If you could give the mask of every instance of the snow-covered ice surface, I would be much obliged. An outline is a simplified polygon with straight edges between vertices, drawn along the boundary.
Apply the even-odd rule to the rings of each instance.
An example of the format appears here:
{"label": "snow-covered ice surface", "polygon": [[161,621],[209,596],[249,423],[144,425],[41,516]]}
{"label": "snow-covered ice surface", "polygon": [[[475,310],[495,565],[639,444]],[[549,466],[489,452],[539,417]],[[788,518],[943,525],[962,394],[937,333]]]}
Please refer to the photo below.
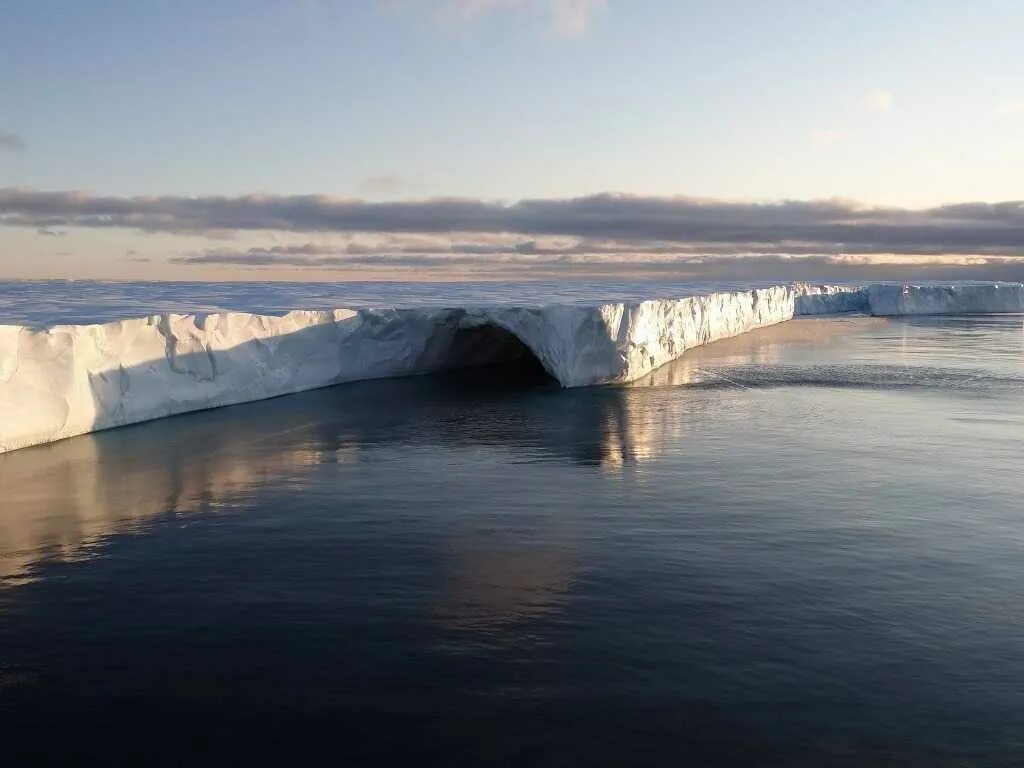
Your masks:
{"label": "snow-covered ice surface", "polygon": [[554,304],[595,304],[677,298],[770,286],[778,282],[607,280],[455,282],[377,282],[303,283],[275,282],[127,282],[46,280],[42,281],[0,281],[0,323],[47,327],[58,324],[92,324],[165,312],[194,313],[237,311],[279,316],[295,309],[331,310],[337,308],[440,308],[489,305],[538,307]]}
{"label": "snow-covered ice surface", "polygon": [[[228,284],[0,283],[0,323],[0,362],[0,452],[84,433],[190,411],[246,402],[354,380],[419,374],[532,354],[563,387],[633,381],[697,346],[804,315],[862,311],[885,314],[925,311],[983,311],[987,299],[996,312],[1020,310],[1020,286],[959,286],[953,291],[936,287],[776,286],[737,289],[736,285],[685,283],[429,284]],[[287,306],[342,305],[350,308],[282,311]],[[360,308],[373,304],[391,304],[387,309]],[[72,323],[53,325],[55,317]]]}

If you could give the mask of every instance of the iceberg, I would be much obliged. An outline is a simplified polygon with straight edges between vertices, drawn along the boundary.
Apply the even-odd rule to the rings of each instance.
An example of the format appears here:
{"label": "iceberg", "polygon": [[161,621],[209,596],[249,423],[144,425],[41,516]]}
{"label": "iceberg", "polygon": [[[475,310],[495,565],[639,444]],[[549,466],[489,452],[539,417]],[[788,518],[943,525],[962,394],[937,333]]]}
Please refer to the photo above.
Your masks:
{"label": "iceberg", "polygon": [[564,388],[637,380],[691,348],[805,315],[846,313],[901,314],[916,311],[975,311],[988,300],[989,311],[1021,311],[1021,286],[985,286],[951,300],[942,291],[908,286],[821,286],[796,284],[671,299],[586,305],[562,304],[539,307],[494,306],[457,308],[296,310],[279,317],[235,312],[188,314],[169,313],[94,325],[61,325],[40,329],[17,325],[0,326],[0,453],[95,431],[193,411],[248,402],[358,380],[423,374],[531,356]]}

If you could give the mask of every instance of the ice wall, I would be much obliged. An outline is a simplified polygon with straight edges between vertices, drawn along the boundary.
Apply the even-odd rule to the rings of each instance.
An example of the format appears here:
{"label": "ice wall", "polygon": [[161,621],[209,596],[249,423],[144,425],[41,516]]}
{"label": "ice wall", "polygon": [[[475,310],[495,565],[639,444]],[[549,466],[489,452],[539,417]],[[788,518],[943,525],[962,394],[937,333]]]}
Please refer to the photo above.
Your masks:
{"label": "ice wall", "polygon": [[455,352],[461,334],[474,329],[499,329],[517,338],[561,385],[568,387],[634,380],[698,345],[790,319],[796,314],[840,311],[856,303],[854,289],[802,286],[783,286],[670,300],[583,306],[557,305],[539,308],[488,307],[459,309],[294,311],[282,317],[234,313],[199,315],[166,314],[99,325],[60,326],[39,330],[18,326],[0,326],[0,452],[94,431],[190,411],[252,401],[354,380],[429,373],[460,365],[488,362],[507,344]]}
{"label": "ice wall", "polygon": [[828,286],[810,285],[801,283],[794,286],[795,296],[795,315],[823,315],[852,312],[869,312],[867,291],[862,288],[847,286]]}
{"label": "ice wall", "polygon": [[232,312],[202,315],[165,314],[98,325],[67,325],[38,330],[20,326],[0,326],[0,452],[99,430],[190,411],[252,401],[355,380],[421,374],[531,353],[563,387],[634,381],[697,346],[802,316],[864,311],[878,315],[1024,312],[1024,285],[1003,283],[947,286],[872,285],[865,288],[805,285],[781,286],[676,299],[585,306],[557,305],[537,308],[493,307],[438,309],[295,311],[281,317]]}
{"label": "ice wall", "polygon": [[971,284],[966,283],[953,285],[924,285],[874,284],[866,288],[871,314],[883,316],[910,315],[1018,313],[1024,311],[1024,283],[999,283]]}

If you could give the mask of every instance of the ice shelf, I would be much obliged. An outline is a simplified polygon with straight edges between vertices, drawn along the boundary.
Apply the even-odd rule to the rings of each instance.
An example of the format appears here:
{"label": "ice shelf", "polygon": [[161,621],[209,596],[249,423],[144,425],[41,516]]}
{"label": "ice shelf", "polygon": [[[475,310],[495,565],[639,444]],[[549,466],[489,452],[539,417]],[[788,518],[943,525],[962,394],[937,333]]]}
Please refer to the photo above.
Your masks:
{"label": "ice shelf", "polygon": [[426,309],[297,310],[280,317],[234,312],[203,314],[164,314],[97,325],[60,325],[42,329],[13,325],[0,326],[0,452],[185,412],[258,400],[356,380],[414,375],[532,355],[563,388],[633,381],[683,354],[687,349],[802,316],[844,313],[902,314],[1024,311],[1024,285],[996,284],[947,287],[891,285],[861,287],[796,284],[675,299],[582,306],[509,307],[505,306]]}

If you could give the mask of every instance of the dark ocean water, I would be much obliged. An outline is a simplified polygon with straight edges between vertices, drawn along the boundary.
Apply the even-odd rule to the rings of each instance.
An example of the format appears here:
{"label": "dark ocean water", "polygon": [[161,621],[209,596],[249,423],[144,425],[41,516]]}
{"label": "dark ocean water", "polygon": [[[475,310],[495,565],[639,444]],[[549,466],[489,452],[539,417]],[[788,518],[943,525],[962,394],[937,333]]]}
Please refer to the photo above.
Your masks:
{"label": "dark ocean water", "polygon": [[476,370],[415,379],[367,382],[125,428],[0,457],[0,762],[82,764],[588,765],[983,766],[1024,765],[1024,330],[1021,317],[800,320],[694,351],[635,385],[563,391],[527,370]]}

